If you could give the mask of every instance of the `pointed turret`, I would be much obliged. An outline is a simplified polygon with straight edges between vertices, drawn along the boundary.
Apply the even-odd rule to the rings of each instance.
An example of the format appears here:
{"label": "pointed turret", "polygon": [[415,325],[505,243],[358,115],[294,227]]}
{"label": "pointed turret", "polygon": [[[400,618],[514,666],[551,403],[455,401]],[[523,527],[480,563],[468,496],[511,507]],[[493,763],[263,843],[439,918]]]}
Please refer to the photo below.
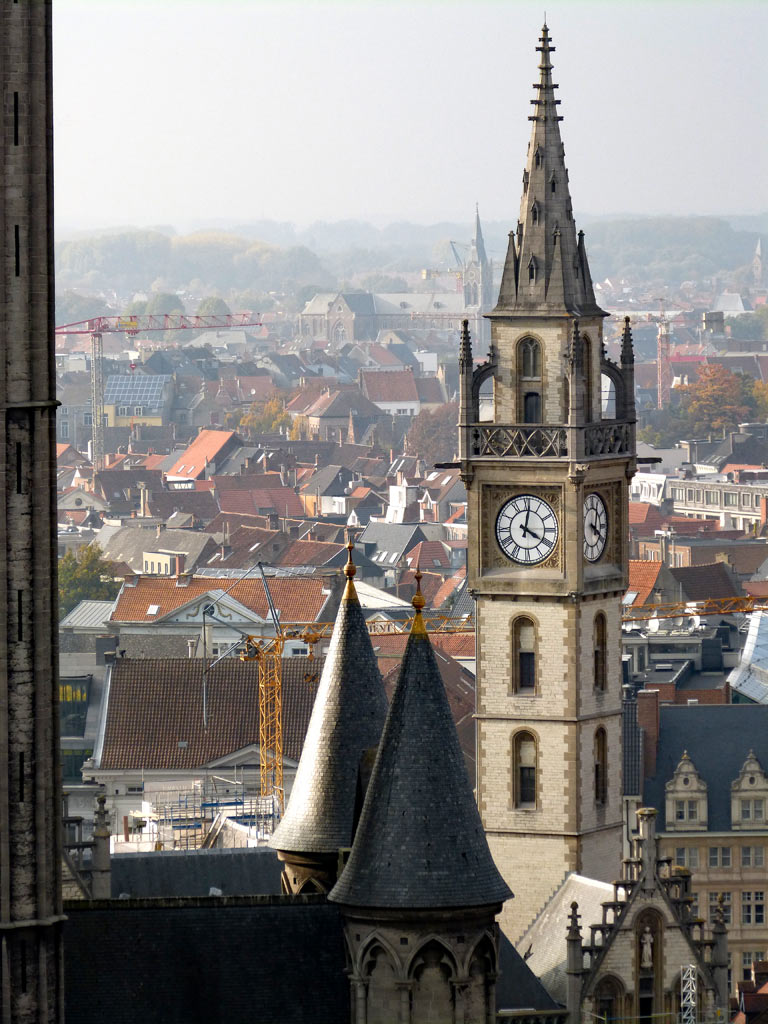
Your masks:
{"label": "pointed turret", "polygon": [[419,588],[413,600],[416,613],[386,722],[350,858],[329,899],[352,907],[398,908],[403,910],[500,906],[512,894],[494,864],[478,812],[440,673],[421,613],[425,601]]}
{"label": "pointed turret", "polygon": [[349,556],[345,571],[347,582],[337,617],[286,813],[269,842],[286,863],[283,879],[285,891],[294,892],[331,888],[336,879],[339,850],[351,847],[387,709],[386,695],[354,583],[355,567],[352,561],[352,542],[348,546]]}
{"label": "pointed turret", "polygon": [[522,313],[558,314],[569,313],[585,317],[608,315],[596,305],[582,234],[577,239],[559,124],[562,119],[556,111],[560,101],[554,97],[557,86],[552,80],[551,46],[548,27],[544,24],[540,41],[540,80],[534,87],[538,93],[533,100],[532,131],[523,179],[523,191],[517,235],[511,234],[498,302],[494,314]]}

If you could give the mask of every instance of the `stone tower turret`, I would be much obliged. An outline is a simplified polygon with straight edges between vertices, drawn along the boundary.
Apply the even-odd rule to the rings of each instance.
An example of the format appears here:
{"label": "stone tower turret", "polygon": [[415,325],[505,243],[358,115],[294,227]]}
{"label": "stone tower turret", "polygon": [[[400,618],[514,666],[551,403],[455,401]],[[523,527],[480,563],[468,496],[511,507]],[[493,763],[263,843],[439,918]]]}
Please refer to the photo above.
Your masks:
{"label": "stone tower turret", "polygon": [[2,70],[3,134],[0,149],[2,264],[0,276],[0,391],[3,413],[0,423],[0,451],[2,488],[0,524],[0,880],[0,1018],[4,1022],[46,1024],[63,1020],[61,930],[61,818],[58,728],[57,575],[55,441],[56,390],[53,351],[53,159],[51,0],[29,0],[0,5],[0,66]]}
{"label": "stone tower turret", "polygon": [[511,893],[493,863],[474,798],[439,670],[421,615],[424,599],[419,589],[414,598],[415,616],[349,861],[328,899],[342,905],[351,970],[353,1024],[375,1024],[397,1020],[402,1024],[417,1024],[428,1019],[436,1024],[450,1024],[459,1019],[469,1024],[485,1024],[494,1017],[494,985],[498,952],[495,916]]}
{"label": "stone tower turret", "polygon": [[[494,859],[519,898],[503,910],[502,927],[513,941],[520,937],[570,871],[605,880],[615,877],[621,857],[622,824],[621,751],[621,601],[628,579],[628,482],[634,470],[635,421],[631,332],[626,324],[619,363],[608,359],[603,342],[603,312],[596,303],[582,234],[575,229],[551,60],[554,49],[545,24],[539,42],[539,71],[518,224],[510,239],[498,301],[490,315],[491,341],[487,362],[475,367],[466,329],[461,336],[459,452],[468,498],[468,585],[477,601],[477,799]],[[491,413],[480,418],[480,390],[492,380]]]}
{"label": "stone tower turret", "polygon": [[355,569],[350,542],[346,574],[347,579],[287,810],[269,842],[285,863],[282,880],[285,893],[327,892],[337,880],[340,862],[352,844],[387,710],[385,691],[354,583]]}

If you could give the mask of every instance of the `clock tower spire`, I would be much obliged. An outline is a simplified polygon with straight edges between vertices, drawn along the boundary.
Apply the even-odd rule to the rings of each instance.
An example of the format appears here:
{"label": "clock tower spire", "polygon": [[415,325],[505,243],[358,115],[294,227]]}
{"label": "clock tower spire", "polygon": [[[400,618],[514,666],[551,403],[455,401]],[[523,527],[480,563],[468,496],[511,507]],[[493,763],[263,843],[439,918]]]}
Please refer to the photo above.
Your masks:
{"label": "clock tower spire", "polygon": [[[469,501],[469,585],[477,600],[478,803],[495,862],[518,897],[505,911],[503,926],[513,940],[520,936],[570,870],[609,880],[619,871],[621,852],[621,602],[628,576],[627,524],[628,483],[634,470],[634,398],[631,330],[626,323],[619,364],[608,359],[603,345],[603,312],[595,301],[583,237],[574,224],[551,62],[553,48],[546,24],[541,32],[539,70],[519,221],[511,235],[498,302],[489,316],[491,337],[488,361],[476,367],[466,324],[461,338],[459,454]],[[479,420],[480,390],[488,380],[494,384],[490,419]]]}

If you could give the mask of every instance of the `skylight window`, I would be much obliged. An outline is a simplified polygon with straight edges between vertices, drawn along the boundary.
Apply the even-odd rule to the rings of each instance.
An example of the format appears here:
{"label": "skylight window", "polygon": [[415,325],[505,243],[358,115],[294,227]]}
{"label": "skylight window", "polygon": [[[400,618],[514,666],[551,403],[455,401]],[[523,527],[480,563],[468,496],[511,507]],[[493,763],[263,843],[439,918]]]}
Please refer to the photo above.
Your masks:
{"label": "skylight window", "polygon": [[622,605],[631,605],[635,600],[638,596],[639,592],[633,591],[628,591],[624,596],[622,600]]}
{"label": "skylight window", "polygon": [[147,609],[147,615],[157,615],[161,607],[157,604],[150,604]]}
{"label": "skylight window", "polygon": [[452,476],[448,475],[443,479],[443,486],[447,485],[450,481]]}
{"label": "skylight window", "polygon": [[394,552],[390,557],[390,564],[392,564],[396,562],[397,558],[397,552]]}

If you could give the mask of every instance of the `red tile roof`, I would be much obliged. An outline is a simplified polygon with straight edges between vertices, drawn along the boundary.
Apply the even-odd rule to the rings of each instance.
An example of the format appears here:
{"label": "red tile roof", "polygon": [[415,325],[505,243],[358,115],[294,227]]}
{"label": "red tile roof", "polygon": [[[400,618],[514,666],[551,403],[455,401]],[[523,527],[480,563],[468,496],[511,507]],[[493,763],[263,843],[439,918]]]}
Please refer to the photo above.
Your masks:
{"label": "red tile roof", "polygon": [[437,610],[442,609],[443,607],[456,592],[463,582],[466,576],[466,569],[463,567],[452,576],[446,579],[434,596],[431,607]]}
{"label": "red tile roof", "polygon": [[225,490],[219,494],[220,507],[222,512],[235,513],[243,515],[254,515],[276,513],[282,516],[304,516],[304,505],[291,488],[277,486],[245,490]]}
{"label": "red tile roof", "polygon": [[405,553],[408,566],[415,569],[419,566],[422,570],[445,569],[451,569],[452,564],[450,555],[440,541],[421,541]]}
{"label": "red tile roof", "polygon": [[629,501],[629,526],[638,525],[648,526],[651,530],[660,528],[664,517],[658,507],[647,503]]}
{"label": "red tile roof", "polygon": [[630,604],[639,605],[650,603],[650,599],[657,582],[662,566],[661,562],[641,560],[629,560],[629,581],[628,592],[634,592],[638,595]]}
{"label": "red tile roof", "polygon": [[235,436],[234,431],[206,430],[201,430],[199,434],[179,457],[167,473],[168,477],[178,477],[192,479],[202,476],[205,472],[208,463],[215,460],[221,451]]}
{"label": "red tile roof", "polygon": [[[106,770],[193,770],[259,741],[258,663],[229,658],[208,669],[207,706],[207,727],[203,725],[201,675],[202,659],[119,659],[112,668],[103,746],[100,767]],[[317,688],[316,683],[304,681],[307,675],[319,677],[325,659],[283,658],[283,741],[286,755],[297,760],[300,755]]]}
{"label": "red tile roof", "polygon": [[[182,606],[213,590],[230,590],[231,597],[263,619],[269,619],[270,612],[262,580],[249,577],[234,584],[230,578],[188,577],[188,582],[178,585],[176,577],[165,578],[138,576],[133,584],[124,584],[118,598],[110,621],[119,622],[155,622]],[[269,580],[270,595],[284,622],[316,622],[328,599],[328,593],[322,593],[327,581],[312,576],[293,579],[274,578]],[[147,611],[150,606],[158,606],[156,614],[148,616]]]}
{"label": "red tile roof", "polygon": [[365,395],[374,402],[418,401],[418,391],[412,370],[392,371],[363,371],[361,373],[362,389]]}
{"label": "red tile roof", "polygon": [[280,554],[273,558],[273,564],[284,567],[299,566],[324,566],[332,559],[344,551],[346,545],[309,540],[295,540]]}

